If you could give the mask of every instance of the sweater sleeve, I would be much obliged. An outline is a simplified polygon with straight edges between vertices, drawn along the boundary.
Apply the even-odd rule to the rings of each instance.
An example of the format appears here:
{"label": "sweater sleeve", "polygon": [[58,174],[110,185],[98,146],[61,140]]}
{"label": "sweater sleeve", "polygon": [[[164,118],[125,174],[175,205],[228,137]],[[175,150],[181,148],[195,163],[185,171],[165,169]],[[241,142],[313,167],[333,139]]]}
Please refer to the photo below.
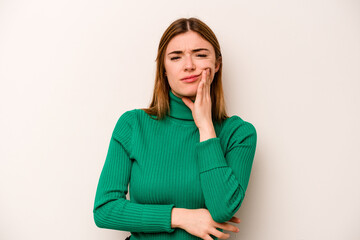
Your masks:
{"label": "sweater sleeve", "polygon": [[165,232],[172,233],[175,229],[171,228],[171,212],[174,204],[165,205],[147,204],[141,204],[132,202],[126,199],[132,164],[131,154],[132,129],[135,110],[124,112],[117,122],[111,137],[107,154],[98,184],[94,203],[93,214],[95,223],[98,227],[131,232]]}
{"label": "sweater sleeve", "polygon": [[226,150],[222,150],[220,139],[219,137],[213,138],[197,143],[196,147],[197,161],[200,177],[201,185],[205,200],[205,203],[214,221],[221,223],[228,221],[233,217],[240,207],[245,195],[250,176],[251,170],[256,148],[257,138],[256,128],[250,123],[242,120],[241,118],[236,116],[235,121],[231,122],[231,131],[227,132],[229,139]]}

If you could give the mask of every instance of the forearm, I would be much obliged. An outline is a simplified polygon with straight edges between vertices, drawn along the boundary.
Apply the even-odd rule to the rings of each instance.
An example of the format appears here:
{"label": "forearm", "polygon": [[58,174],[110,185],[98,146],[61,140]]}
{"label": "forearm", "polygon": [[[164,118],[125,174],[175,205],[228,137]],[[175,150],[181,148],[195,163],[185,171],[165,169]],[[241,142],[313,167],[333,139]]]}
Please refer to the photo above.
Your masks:
{"label": "forearm", "polygon": [[233,123],[233,127],[237,131],[227,133],[232,137],[226,145],[231,146],[227,149],[223,149],[221,142],[221,138],[213,138],[196,144],[197,162],[200,175],[201,188],[204,195],[206,205],[215,221],[220,222],[228,221],[236,212],[240,206],[244,198],[250,175],[256,147],[256,129],[249,123],[245,123],[242,121],[238,123]]}

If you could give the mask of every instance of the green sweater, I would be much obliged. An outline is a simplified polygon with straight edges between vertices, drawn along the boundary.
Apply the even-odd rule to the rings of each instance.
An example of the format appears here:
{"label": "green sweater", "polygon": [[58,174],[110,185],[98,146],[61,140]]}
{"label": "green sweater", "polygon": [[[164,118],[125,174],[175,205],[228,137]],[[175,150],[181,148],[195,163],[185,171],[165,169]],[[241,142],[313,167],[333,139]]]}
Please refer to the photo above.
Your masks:
{"label": "green sweater", "polygon": [[[222,124],[214,122],[216,137],[200,142],[199,131],[193,119],[191,110],[176,96],[169,90],[170,112],[162,121],[153,119],[140,109],[135,109],[127,111],[120,116],[112,133],[107,154],[97,188],[93,212],[95,222],[98,227],[132,232],[131,240],[158,239],[176,239],[180,240],[189,239],[201,239],[180,228],[171,228],[171,212],[173,207],[180,208],[195,209],[204,208],[208,209],[214,221],[219,223],[229,221],[239,209],[244,198],[248,184],[256,147],[257,135],[254,126],[235,115],[226,119]],[[130,200],[126,199],[129,184]]]}

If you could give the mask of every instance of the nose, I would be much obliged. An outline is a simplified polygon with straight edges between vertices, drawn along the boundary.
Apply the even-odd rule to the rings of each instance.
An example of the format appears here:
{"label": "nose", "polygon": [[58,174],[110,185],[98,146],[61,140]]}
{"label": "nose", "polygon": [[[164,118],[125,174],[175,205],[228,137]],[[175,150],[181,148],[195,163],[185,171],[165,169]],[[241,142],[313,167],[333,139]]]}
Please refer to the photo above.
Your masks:
{"label": "nose", "polygon": [[185,67],[184,65],[185,70],[191,71],[195,69],[195,65],[193,61],[191,56],[186,56],[185,59]]}

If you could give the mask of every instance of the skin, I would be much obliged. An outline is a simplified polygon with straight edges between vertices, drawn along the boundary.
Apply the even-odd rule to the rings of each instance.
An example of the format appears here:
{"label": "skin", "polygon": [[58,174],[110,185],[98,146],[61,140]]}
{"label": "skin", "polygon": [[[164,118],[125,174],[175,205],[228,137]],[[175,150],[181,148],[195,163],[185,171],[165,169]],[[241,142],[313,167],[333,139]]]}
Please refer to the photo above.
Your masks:
{"label": "skin", "polygon": [[[210,138],[214,138],[216,136],[211,116],[211,107],[210,86],[213,80],[215,73],[219,70],[220,64],[220,60],[216,61],[214,48],[209,42],[204,39],[197,33],[189,30],[188,32],[175,36],[169,43],[166,50],[164,62],[166,74],[171,90],[176,96],[180,97],[187,106],[191,109],[195,123],[199,130],[200,136],[200,141],[204,141]],[[182,81],[181,79],[191,75],[200,75],[196,81],[190,83]],[[199,49],[202,48],[208,49],[196,52],[192,52],[193,49]],[[174,51],[180,51],[183,53],[171,53]],[[191,100],[195,100],[194,104]]]}
{"label": "skin", "polygon": [[[177,208],[173,208],[172,212],[171,227],[174,228],[181,228],[193,235],[206,240],[213,240],[210,234],[218,238],[223,239],[228,239],[230,236],[230,234],[221,232],[215,228],[217,228],[234,232],[239,232],[238,228],[226,222],[222,223],[215,222],[212,218],[208,210],[204,208],[196,209]],[[240,219],[234,216],[228,221],[236,223],[240,223]]]}
{"label": "skin", "polygon": [[[200,142],[216,137],[216,135],[211,116],[211,106],[210,87],[215,74],[219,69],[221,59],[216,61],[214,48],[209,42],[203,39],[197,32],[189,31],[178,35],[171,39],[167,47],[165,54],[164,62],[166,74],[172,92],[177,96],[191,109],[194,121],[199,130]],[[172,208],[171,228],[181,228],[193,235],[206,240],[212,240],[210,234],[221,239],[226,239],[231,236],[226,233],[220,232],[217,228],[234,232],[238,232],[238,228],[228,223],[218,223],[213,220],[208,210],[203,208],[198,209]],[[200,75],[195,81],[190,83],[182,81],[181,79],[191,75]],[[236,223],[240,223],[240,218],[234,217],[228,221]],[[195,52],[192,50],[201,48],[208,49]],[[177,53],[171,53],[174,51],[182,51]]]}

